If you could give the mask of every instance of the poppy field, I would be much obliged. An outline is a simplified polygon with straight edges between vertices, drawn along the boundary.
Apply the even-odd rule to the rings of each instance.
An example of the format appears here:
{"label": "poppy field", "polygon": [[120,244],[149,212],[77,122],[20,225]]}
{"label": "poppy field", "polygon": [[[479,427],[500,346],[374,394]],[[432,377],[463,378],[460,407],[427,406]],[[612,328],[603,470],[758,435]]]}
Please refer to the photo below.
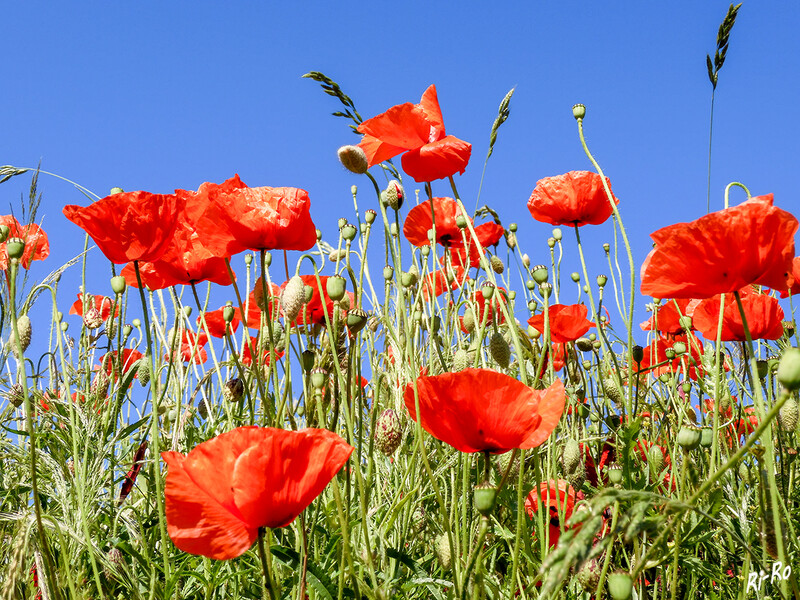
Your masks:
{"label": "poppy field", "polygon": [[[364,118],[338,84],[318,71],[306,75],[338,104],[335,114],[360,135],[358,144],[339,147],[338,160],[352,176],[350,215],[339,219],[336,239],[324,238],[309,193],[301,187],[273,187],[232,177],[167,194],[113,189],[103,197],[75,184],[75,202],[62,208],[83,248],[56,248],[35,218],[46,172],[0,166],[0,182],[31,178],[30,200],[14,215],[0,216],[0,290],[4,371],[0,383],[0,599],[455,599],[800,598],[800,407],[800,338],[795,314],[800,285],[797,202],[734,181],[715,202],[722,207],[650,232],[652,251],[636,257],[625,226],[625,206],[584,137],[592,115],[582,104],[572,107],[576,136],[594,169],[539,175],[526,202],[532,220],[553,227],[547,240],[526,234],[526,223],[508,223],[501,207],[478,207],[479,190],[459,188],[459,175],[489,160],[511,110],[513,90],[501,101],[485,158],[446,128],[435,84],[416,98],[392,89],[385,112]],[[612,241],[597,249],[581,242],[587,228],[604,228]],[[88,286],[87,270],[109,272],[106,288]],[[725,58],[723,50],[708,62],[712,86]],[[80,289],[65,289],[62,274],[81,272]],[[590,273],[588,254],[601,255],[609,269]],[[580,267],[569,275],[561,271],[564,255]],[[647,304],[648,319],[636,323],[634,312]],[[79,257],[63,265],[58,257],[75,251]]]}

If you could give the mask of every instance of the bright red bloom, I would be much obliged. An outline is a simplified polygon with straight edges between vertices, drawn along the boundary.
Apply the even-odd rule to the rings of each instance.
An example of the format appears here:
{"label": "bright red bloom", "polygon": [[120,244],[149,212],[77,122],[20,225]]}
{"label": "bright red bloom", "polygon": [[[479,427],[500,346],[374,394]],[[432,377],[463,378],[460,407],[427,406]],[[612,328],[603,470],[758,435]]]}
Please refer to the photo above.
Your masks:
{"label": "bright red bloom", "polygon": [[32,261],[37,260],[43,260],[47,258],[50,250],[48,238],[45,232],[37,225],[33,223],[23,226],[19,223],[13,215],[8,215],[4,216],[0,216],[0,225],[8,226],[10,231],[7,240],[0,245],[0,270],[6,270],[9,265],[9,261],[7,249],[7,243],[10,238],[22,238],[25,242],[25,248],[20,262],[25,269],[29,269]]}
{"label": "bright red bloom", "polygon": [[463,269],[459,267],[452,267],[449,269],[440,269],[427,275],[422,281],[422,293],[423,299],[427,301],[432,296],[437,297],[448,291],[456,289],[464,283],[466,278]]}
{"label": "bright red bloom", "polygon": [[307,429],[297,432],[272,428],[240,427],[198,445],[185,456],[177,452],[163,452],[161,456],[168,466],[165,489],[167,526],[170,537],[175,545],[183,551],[221,560],[238,557],[249,549],[257,537],[259,527],[277,528],[289,525],[324,489],[349,458],[354,449],[337,435],[327,430]]}
{"label": "bright red bloom", "polygon": [[[310,216],[310,201],[307,191],[290,187],[245,187],[237,177],[237,185],[221,186],[208,191],[209,201],[215,203],[221,222],[235,239],[235,244],[227,247],[228,252],[246,250],[309,250],[316,242],[316,228]],[[240,183],[243,187],[237,187]]]}
{"label": "bright red bloom", "polygon": [[[280,298],[283,289],[274,283],[270,282],[266,285],[266,293],[268,298],[265,302],[264,297],[265,288],[263,278],[259,277],[256,281],[252,291],[249,295],[247,311],[248,312],[246,322],[248,327],[253,328],[261,328],[261,312],[267,312],[267,319],[277,319],[281,314]],[[237,311],[237,315],[241,311]]]}
{"label": "bright red bloom", "polygon": [[101,365],[105,372],[115,380],[119,380],[120,371],[119,367],[121,362],[123,376],[127,374],[131,369],[137,368],[139,359],[145,358],[142,353],[133,349],[123,348],[121,359],[117,350],[110,352],[103,356],[100,361]]}
{"label": "bright red bloom", "polygon": [[453,198],[436,197],[429,200],[424,201],[410,210],[403,225],[403,232],[406,238],[412,245],[420,247],[429,245],[428,231],[434,228],[435,219],[435,241],[443,246],[448,247],[462,240],[462,230],[456,225],[456,216],[461,215],[468,218]]}
{"label": "bright red bloom", "polygon": [[[586,318],[588,313],[588,308],[582,304],[564,305],[556,304],[549,307],[549,319],[550,335],[552,343],[564,343],[574,341],[584,335],[595,324]],[[528,319],[528,324],[544,335],[545,328],[545,316],[543,312]]]}
{"label": "bright red bloom", "polygon": [[177,225],[182,203],[175,195],[159,195],[141,191],[109,195],[87,207],[69,205],[64,207],[63,212],[66,217],[86,231],[107,258],[113,263],[122,264],[135,261],[152,262],[159,259],[167,249],[170,244]]}
{"label": "bright red bloom", "polygon": [[539,500],[548,510],[546,521],[549,527],[549,544],[551,548],[557,546],[561,531],[562,515],[565,530],[571,528],[566,525],[566,521],[570,518],[573,512],[576,499],[575,489],[567,481],[559,479],[540,482],[538,494],[533,489],[525,500],[525,507],[529,517],[534,518],[539,506]]}
{"label": "bright red bloom", "polygon": [[[745,315],[752,339],[763,339],[774,340],[780,338],[784,333],[783,325],[784,313],[777,298],[758,292],[750,285],[739,291]],[[716,340],[719,317],[720,296],[718,295],[700,302],[694,312],[693,323],[706,339]],[[746,341],[743,322],[734,294],[725,294],[725,304],[723,310],[721,341]]]}
{"label": "bright red bloom", "polygon": [[[197,334],[183,328],[180,342],[174,352],[174,357],[179,358],[184,362],[193,362],[196,364],[202,364],[206,362],[208,358],[207,352],[204,347],[208,340],[207,336],[204,331]],[[164,358],[169,361],[169,354]]]}
{"label": "bright red bloom", "polygon": [[[700,300],[679,299],[673,299],[661,304],[647,321],[642,322],[640,325],[641,329],[647,331],[656,330],[664,333],[679,334],[684,332],[684,328],[681,323],[681,317],[692,317],[696,307],[700,302]],[[696,329],[693,322],[691,323],[690,330]]]}
{"label": "bright red bloom", "polygon": [[402,153],[403,170],[418,182],[425,182],[448,177],[458,172],[463,174],[471,154],[471,144],[446,134],[435,86],[431,85],[424,93],[419,104],[406,103],[392,107],[384,113],[360,123],[358,133],[365,134],[359,146],[366,152],[369,168]]}
{"label": "bright red bloom", "polygon": [[[240,359],[243,364],[247,366],[251,366],[253,362],[253,352],[258,349],[259,340],[259,336],[250,336],[249,340],[244,343],[241,353]],[[264,365],[270,365],[273,358],[281,358],[284,356],[284,352],[277,352],[269,348],[269,342],[265,339],[264,346],[261,352],[261,360],[259,364]]]}
{"label": "bright red bloom", "polygon": [[[329,319],[333,320],[335,303],[330,298],[327,293],[327,284],[328,276],[319,276],[319,283],[316,275],[301,275],[300,277],[306,286],[310,286],[313,290],[313,294],[310,301],[305,304],[302,309],[294,324],[299,325],[316,324],[326,326],[326,321],[325,317],[326,313]],[[354,306],[354,294],[348,290],[347,294],[350,302],[350,306]],[[286,285],[287,282],[281,285],[281,291]]]}
{"label": "bright red bloom", "polygon": [[[584,171],[572,171],[565,174],[546,178],[539,180],[528,202],[528,208],[535,220],[555,225],[581,226],[588,224],[596,225],[604,223],[614,212],[605,192],[601,176],[595,173]],[[614,201],[617,205],[620,201],[614,197]]]}
{"label": "bright red bloom", "polygon": [[793,282],[791,285],[787,285],[782,289],[780,289],[780,294],[781,298],[787,298],[791,292],[792,296],[800,295],[800,256],[796,256],[792,262],[792,274]]}
{"label": "bright red bloom", "polygon": [[[74,315],[83,316],[85,311],[92,309],[96,309],[100,313],[100,317],[104,322],[110,317],[113,302],[110,298],[100,295],[92,295],[86,294],[84,295],[79,293],[77,301],[73,303],[68,314]],[[115,317],[119,315],[120,306],[118,304],[115,311]]]}
{"label": "bright red bloom", "polygon": [[[546,390],[534,390],[513,378],[493,370],[469,368],[455,373],[446,373],[436,376],[421,376],[416,381],[420,413],[419,419],[423,428],[434,437],[463,452],[480,452],[503,453],[515,448],[527,449],[537,447],[549,437],[562,415],[566,399],[563,383],[558,379]],[[417,419],[414,384],[410,384],[405,389],[404,400],[413,420]]]}
{"label": "bright red bloom", "polygon": [[478,244],[474,244],[474,239],[469,231],[466,232],[466,246],[463,240],[453,243],[451,247],[451,260],[454,265],[466,268],[470,267],[475,268],[480,266],[481,259],[484,254],[487,247],[496,245],[503,236],[504,232],[503,227],[493,222],[488,222],[475,227],[475,234],[480,244],[480,250]]}
{"label": "bright red bloom", "polygon": [[[205,313],[206,324],[208,328],[208,332],[211,336],[219,338],[224,338],[227,330],[227,324],[224,319],[223,312],[226,307],[222,307],[215,311],[210,311]],[[234,316],[230,323],[230,333],[236,332],[241,322],[238,316],[238,311],[234,310]],[[198,328],[202,327],[201,317],[197,317],[197,322]]]}
{"label": "bright red bloom", "polygon": [[[685,372],[688,368],[688,376],[692,379],[697,379],[698,369],[702,374],[701,360],[703,352],[703,347],[698,337],[694,333],[690,336],[683,334],[667,334],[661,333],[658,338],[651,342],[644,348],[642,361],[637,366],[644,372],[649,371],[655,376],[668,372]],[[666,350],[673,347],[678,342],[684,343],[685,351],[682,355],[677,355],[672,359],[667,359]]]}
{"label": "bright red bloom", "polygon": [[794,237],[798,227],[798,220],[788,212],[773,206],[773,197],[770,195],[755,197],[737,206],[708,214],[690,223],[680,223],[663,228],[651,234],[655,247],[644,261],[641,270],[641,290],[643,294],[659,298],[709,298],[717,294],[732,292],[751,284],[760,284],[779,290],[786,289],[791,283],[792,260],[794,256]]}

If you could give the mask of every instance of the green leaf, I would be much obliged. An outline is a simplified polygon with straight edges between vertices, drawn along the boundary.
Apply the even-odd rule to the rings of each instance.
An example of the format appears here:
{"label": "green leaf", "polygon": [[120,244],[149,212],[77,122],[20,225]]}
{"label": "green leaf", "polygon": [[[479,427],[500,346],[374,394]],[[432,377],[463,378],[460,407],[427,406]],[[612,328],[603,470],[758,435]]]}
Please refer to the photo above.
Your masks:
{"label": "green leaf", "polygon": [[[333,582],[327,575],[325,571],[309,561],[306,565],[306,579],[309,586],[313,587],[319,598],[327,600],[334,600],[337,596],[336,587]],[[290,548],[282,546],[270,546],[270,553],[280,562],[294,570],[299,571],[302,567],[302,563],[300,555],[294,550]]]}

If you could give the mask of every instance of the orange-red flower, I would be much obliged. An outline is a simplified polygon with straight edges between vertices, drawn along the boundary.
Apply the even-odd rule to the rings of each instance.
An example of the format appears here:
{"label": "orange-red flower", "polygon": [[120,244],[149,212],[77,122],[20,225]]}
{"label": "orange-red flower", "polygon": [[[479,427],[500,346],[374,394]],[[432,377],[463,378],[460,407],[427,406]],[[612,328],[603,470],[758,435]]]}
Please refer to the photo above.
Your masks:
{"label": "orange-red flower", "polygon": [[431,85],[424,93],[419,104],[406,103],[392,107],[384,113],[360,123],[358,133],[366,134],[359,145],[366,152],[369,168],[404,152],[402,162],[403,169],[418,182],[427,182],[464,172],[471,154],[471,144],[446,134],[435,86]]}
{"label": "orange-red flower", "polygon": [[[205,346],[209,339],[204,331],[197,334],[186,329],[182,329],[181,338],[173,353],[174,360],[180,358],[182,362],[193,362],[196,364],[202,364],[206,362],[208,358]],[[169,354],[164,358],[169,361]]]}
{"label": "orange-red flower", "polygon": [[13,238],[22,238],[25,242],[25,248],[20,262],[25,269],[30,268],[31,261],[38,260],[43,260],[49,256],[49,242],[46,233],[37,225],[33,223],[23,226],[19,223],[13,215],[8,215],[4,216],[0,216],[0,224],[9,227],[9,234],[7,240],[0,245],[0,270],[7,270],[9,263],[7,248],[8,239]]}
{"label": "orange-red flower", "polygon": [[787,298],[791,292],[792,296],[800,295],[800,256],[796,256],[792,262],[792,276],[793,282],[790,286],[787,281],[787,284],[783,289],[779,289],[781,298]]}
{"label": "orange-red flower", "polygon": [[120,357],[119,352],[115,350],[108,353],[100,360],[101,365],[105,372],[115,380],[118,380],[120,375],[120,362],[122,375],[125,376],[132,369],[136,368],[140,359],[145,358],[142,353],[134,349],[124,348]]}
{"label": "orange-red flower", "polygon": [[[692,333],[690,337],[685,334],[669,334],[661,333],[658,338],[649,343],[644,349],[642,362],[637,365],[642,372],[649,371],[655,376],[668,372],[686,372],[691,379],[697,379],[698,370],[702,373],[701,359],[703,352],[703,347],[698,337]],[[678,341],[684,345],[685,351],[682,355],[677,354],[671,359],[667,357],[667,349],[673,349]]]}
{"label": "orange-red flower", "polygon": [[257,250],[307,250],[316,243],[316,228],[310,216],[310,201],[307,191],[291,187],[246,187],[237,177],[234,181],[230,180],[221,186],[207,190],[209,201],[215,203],[220,221],[235,239],[235,244],[229,245],[226,251]]}
{"label": "orange-red flower", "polygon": [[[209,311],[204,314],[208,332],[212,337],[225,338],[227,324],[224,319],[223,312],[227,307],[222,307],[215,311]],[[234,310],[234,316],[230,323],[230,333],[236,332],[241,321],[238,316],[238,311]],[[201,317],[197,317],[197,327],[202,328],[202,322]]]}
{"label": "orange-red flower", "polygon": [[108,196],[86,207],[70,205],[64,207],[63,212],[66,217],[86,231],[107,258],[113,263],[120,264],[136,261],[153,262],[162,256],[170,244],[177,225],[182,204],[175,195],[160,195],[139,191]]}
{"label": "orange-red flower", "polygon": [[538,492],[532,489],[525,501],[525,507],[529,517],[534,518],[539,506],[540,500],[548,511],[546,521],[549,527],[549,547],[555,547],[558,543],[562,527],[562,515],[565,530],[570,528],[565,524],[573,513],[576,497],[575,489],[566,480],[560,480],[541,481]]}
{"label": "orange-red flower", "polygon": [[405,388],[404,400],[413,420],[417,419],[415,387],[419,398],[419,420],[423,428],[434,437],[463,452],[480,452],[503,453],[515,448],[527,449],[537,447],[549,437],[563,413],[566,398],[563,383],[558,379],[546,390],[534,390],[514,378],[492,370],[471,368],[455,373],[446,373],[436,376],[422,376]]}
{"label": "orange-red flower", "polygon": [[[549,319],[550,335],[552,343],[564,343],[576,340],[587,332],[595,324],[586,318],[588,313],[588,308],[582,304],[564,305],[556,304],[549,307]],[[543,312],[528,319],[528,324],[544,335],[545,329],[545,316]]]}
{"label": "orange-red flower", "polygon": [[[259,344],[259,336],[250,336],[248,341],[244,342],[240,358],[242,363],[247,366],[253,365],[253,355],[257,352]],[[271,364],[273,358],[278,359],[284,357],[284,352],[278,352],[269,348],[269,343],[266,339],[264,345],[261,351],[261,360],[259,364],[266,366]]]}
{"label": "orange-red flower", "polygon": [[[603,224],[613,213],[613,209],[606,195],[601,177],[596,173],[584,171],[571,171],[564,174],[539,180],[528,202],[528,208],[535,220],[555,225],[581,226],[588,224]],[[614,198],[615,205],[619,203],[618,199]]]}
{"label": "orange-red flower", "polygon": [[732,292],[751,284],[760,284],[779,290],[786,289],[791,283],[792,260],[794,256],[794,238],[799,222],[793,215],[773,205],[773,197],[770,195],[755,197],[737,206],[708,214],[690,223],[680,223],[663,228],[651,234],[655,247],[644,261],[641,270],[641,293],[658,298],[708,298],[717,294]]}
{"label": "orange-red flower", "polygon": [[429,245],[428,231],[434,229],[435,220],[435,241],[443,246],[448,247],[457,242],[461,242],[462,236],[462,231],[456,223],[457,216],[461,215],[468,218],[454,199],[445,197],[436,197],[421,203],[410,210],[403,225],[403,232],[406,238],[412,245],[420,247]]}
{"label": "orange-red flower", "polygon": [[[672,299],[662,304],[647,321],[642,322],[640,325],[641,329],[647,331],[656,330],[664,333],[679,334],[685,332],[684,327],[681,321],[681,317],[692,317],[696,307],[700,302],[700,300],[678,299]],[[690,330],[696,329],[693,322],[689,327]],[[684,321],[685,324],[689,322]]]}
{"label": "orange-red flower", "polygon": [[[310,301],[305,304],[295,322],[298,325],[316,324],[326,326],[325,314],[331,321],[334,317],[334,312],[335,302],[328,296],[327,289],[327,284],[328,276],[319,276],[319,283],[316,275],[301,275],[300,277],[306,286],[310,286],[313,290],[313,294]],[[352,292],[348,291],[350,306],[354,306],[354,296]],[[286,285],[287,282],[281,285],[281,291]]]}
{"label": "orange-red flower", "polygon": [[[99,313],[101,320],[106,321],[111,314],[112,304],[112,300],[106,296],[98,295],[84,295],[79,293],[77,301],[73,303],[70,309],[69,314],[73,315],[84,316],[84,312],[90,309],[96,309]],[[120,306],[117,304],[115,312],[115,316],[119,315]]]}
{"label": "orange-red flower", "polygon": [[[752,339],[763,339],[774,340],[780,338],[784,332],[783,325],[784,313],[777,298],[757,291],[750,285],[739,291],[742,305]],[[703,336],[709,340],[716,339],[719,320],[720,294],[700,302],[694,310],[693,323]],[[742,317],[733,294],[725,294],[725,304],[723,310],[721,341],[746,341]]]}
{"label": "orange-red flower", "polygon": [[452,267],[448,269],[443,268],[428,274],[422,281],[422,295],[425,300],[439,296],[447,291],[456,289],[465,283],[465,276],[463,268],[459,267]]}
{"label": "orange-red flower", "polygon": [[297,432],[270,428],[241,427],[198,445],[186,455],[175,452],[163,452],[161,456],[168,466],[165,489],[167,528],[173,543],[183,551],[221,560],[238,557],[251,547],[261,527],[277,528],[289,525],[323,490],[348,459],[354,449],[336,434],[326,430],[308,429]]}

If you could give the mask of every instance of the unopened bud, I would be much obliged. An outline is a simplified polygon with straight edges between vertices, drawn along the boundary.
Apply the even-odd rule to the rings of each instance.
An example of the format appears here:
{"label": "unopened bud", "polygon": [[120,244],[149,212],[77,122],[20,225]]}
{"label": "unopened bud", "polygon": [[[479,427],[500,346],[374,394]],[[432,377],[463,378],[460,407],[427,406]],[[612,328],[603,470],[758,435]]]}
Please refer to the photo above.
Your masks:
{"label": "unopened bud", "polygon": [[365,152],[361,147],[353,145],[346,145],[338,148],[338,157],[343,166],[352,173],[359,174],[363,174],[367,172],[368,168],[368,160]]}
{"label": "unopened bud", "polygon": [[395,210],[399,210],[403,204],[404,198],[404,191],[402,185],[396,180],[391,180],[387,186],[386,189],[381,192],[381,201],[387,206]]}

